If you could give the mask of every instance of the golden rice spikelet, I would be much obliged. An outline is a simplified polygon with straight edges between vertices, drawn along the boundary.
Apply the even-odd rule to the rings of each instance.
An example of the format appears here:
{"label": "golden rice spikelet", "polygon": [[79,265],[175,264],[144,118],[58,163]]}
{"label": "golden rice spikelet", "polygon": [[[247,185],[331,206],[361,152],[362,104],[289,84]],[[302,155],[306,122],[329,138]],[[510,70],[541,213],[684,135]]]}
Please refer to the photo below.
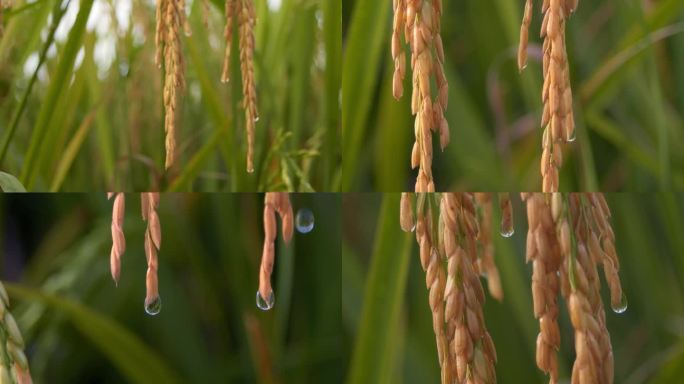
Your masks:
{"label": "golden rice spikelet", "polygon": [[[610,213],[602,194],[552,194],[526,193],[521,195],[527,204],[529,228],[527,243],[527,260],[533,262],[532,286],[535,317],[539,319],[541,331],[537,340],[537,364],[541,370],[550,374],[550,382],[555,383],[559,379],[555,352],[559,349],[560,339],[557,322],[558,310],[557,297],[559,292],[565,299],[575,333],[575,345],[576,357],[573,367],[571,382],[578,384],[590,383],[609,384],[613,382],[613,354],[600,293],[600,283],[597,266],[602,263],[611,266],[615,265],[617,258],[611,245],[614,237],[607,219]],[[622,295],[619,278],[603,268],[616,281],[609,281],[610,288]],[[604,248],[599,242],[598,238],[608,239]],[[624,310],[621,306],[616,312]]]}
{"label": "golden rice spikelet", "polygon": [[[450,138],[448,124],[444,116],[448,101],[448,86],[443,67],[444,55],[440,31],[440,22],[442,11],[442,0],[394,0],[394,21],[392,35],[392,55],[395,66],[393,78],[393,96],[398,99],[403,95],[403,83],[406,73],[406,56],[401,40],[402,33],[411,50],[411,67],[413,72],[412,85],[412,114],[416,116],[414,125],[415,141],[412,151],[411,160],[412,168],[419,168],[415,188],[415,192],[434,192],[435,188],[431,170],[433,157],[432,140],[433,132],[439,135],[442,150],[448,145]],[[431,83],[433,79],[437,89],[437,96],[433,101],[431,91]]]}
{"label": "golden rice spikelet", "polygon": [[[176,113],[179,105],[179,94],[183,89],[185,84],[183,70],[183,60],[180,36],[181,25],[186,25],[185,13],[183,0],[158,0],[156,11],[156,31],[155,35],[156,47],[156,63],[159,67],[164,66],[164,73],[163,102],[165,110],[165,120],[164,124],[166,136],[165,143],[166,151],[165,168],[168,169],[172,167],[176,159]],[[185,29],[188,34],[190,29]]]}
{"label": "golden rice spikelet", "polygon": [[[484,228],[491,229],[491,208],[492,194],[448,193],[439,194],[417,193],[415,220],[412,202],[413,194],[403,193],[401,199],[400,220],[402,229],[407,232],[415,230],[420,250],[421,264],[426,274],[426,284],[429,290],[429,302],[433,318],[433,329],[435,336],[442,383],[464,383],[469,382],[496,383],[495,367],[496,353],[492,340],[486,329],[482,312],[485,296],[478,274],[486,274],[488,278],[498,279],[498,272],[488,251],[479,252],[489,248],[491,240],[483,234]],[[500,284],[497,280],[491,294],[501,297]],[[439,216],[435,222],[433,215],[439,210]]]}
{"label": "golden rice spikelet", "polygon": [[497,300],[502,301],[504,294],[501,284],[499,272],[494,261],[494,248],[491,237],[492,227],[492,215],[493,209],[492,194],[488,193],[475,193],[474,196],[477,203],[481,210],[478,219],[480,223],[480,229],[478,239],[482,250],[482,254],[478,261],[480,274],[486,277],[490,294]]}
{"label": "golden rice spikelet", "polygon": [[141,210],[143,218],[147,223],[144,244],[148,268],[146,275],[146,291],[145,306],[146,308],[159,300],[158,281],[158,255],[161,245],[161,228],[157,210],[159,202],[159,192],[151,192],[149,193],[141,193]]}
{"label": "golden rice spikelet", "polygon": [[[541,124],[543,131],[541,164],[542,188],[543,192],[557,192],[559,188],[559,171],[563,162],[562,148],[561,144],[574,141],[575,129],[569,71],[565,39],[565,24],[567,19],[577,6],[577,0],[543,0],[542,7],[543,17],[540,36],[543,40],[543,72],[544,82],[542,92],[543,110]],[[518,66],[521,71],[526,65],[529,28],[531,22],[533,5],[532,0],[527,0],[520,32],[520,40],[518,54]]]}
{"label": "golden rice spikelet", "polygon": [[245,119],[247,139],[247,172],[252,173],[254,169],[254,145],[255,125],[259,119],[257,105],[256,85],[254,73],[254,30],[256,22],[256,15],[253,0],[225,0],[225,9],[226,24],[224,32],[224,37],[226,41],[226,47],[224,55],[221,82],[228,82],[230,78],[230,65],[233,25],[237,22],[239,37],[239,47],[240,65],[242,76],[243,98],[243,107],[245,111]]}
{"label": "golden rice spikelet", "polygon": [[293,213],[288,193],[282,192],[268,192],[265,197],[264,208],[264,239],[262,256],[259,275],[259,284],[258,293],[265,301],[273,301],[268,298],[273,296],[273,292],[270,279],[273,271],[275,255],[275,242],[277,234],[276,211],[281,218],[281,230],[284,241],[287,243],[291,240],[293,232]]}
{"label": "golden rice spikelet", "polygon": [[9,310],[9,297],[3,284],[0,281],[0,354],[6,357],[0,360],[0,383],[32,384],[32,380],[29,368],[28,360],[23,350],[24,346],[24,341],[17,323],[13,316]]}
{"label": "golden rice spikelet", "polygon": [[478,383],[496,383],[495,365],[497,357],[493,342],[486,328],[482,309],[485,298],[484,292],[477,273],[478,264],[476,247],[469,251],[470,246],[463,247],[459,239],[476,239],[481,233],[480,225],[474,225],[475,213],[472,194],[450,194],[444,193],[442,197],[441,205],[440,228],[443,232],[442,250],[447,258],[447,283],[445,289],[445,317],[449,346],[450,361],[453,362],[450,373],[442,375],[443,381],[448,383],[454,380],[459,383],[473,382]]}
{"label": "golden rice spikelet", "polygon": [[110,269],[113,280],[118,285],[121,269],[121,259],[126,247],[125,236],[123,231],[123,227],[125,215],[125,195],[122,193],[110,193],[108,197],[109,199],[114,198],[112,213],[111,231],[112,239],[112,248],[110,254]]}

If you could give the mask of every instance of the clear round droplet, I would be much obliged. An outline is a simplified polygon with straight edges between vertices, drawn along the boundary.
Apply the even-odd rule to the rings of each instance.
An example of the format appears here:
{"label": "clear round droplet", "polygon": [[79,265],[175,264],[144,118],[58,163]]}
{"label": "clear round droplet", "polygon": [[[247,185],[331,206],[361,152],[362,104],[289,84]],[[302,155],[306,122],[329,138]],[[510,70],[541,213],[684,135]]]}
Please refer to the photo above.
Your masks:
{"label": "clear round droplet", "polygon": [[160,296],[158,296],[149,301],[145,300],[145,312],[149,315],[153,316],[159,314],[161,310],[162,305]]}
{"label": "clear round droplet", "polygon": [[275,297],[273,291],[271,291],[266,299],[264,299],[261,295],[259,291],[257,291],[256,294],[256,304],[259,309],[263,311],[267,311],[273,308],[275,301]]}
{"label": "clear round droplet", "polygon": [[303,234],[309,233],[313,230],[314,226],[314,216],[312,212],[308,209],[304,208],[305,209],[301,209],[297,212],[295,222],[297,231]]}
{"label": "clear round droplet", "polygon": [[251,174],[252,173],[254,173],[254,168],[252,167],[248,168],[247,167],[247,172]]}
{"label": "clear round droplet", "polygon": [[576,132],[574,129],[571,134],[571,136],[567,137],[566,141],[569,142],[574,142],[576,139]]}
{"label": "clear round droplet", "polygon": [[620,302],[619,301],[618,305],[613,305],[612,308],[613,311],[618,314],[624,313],[627,309],[628,305],[628,302],[626,296],[623,291]]}

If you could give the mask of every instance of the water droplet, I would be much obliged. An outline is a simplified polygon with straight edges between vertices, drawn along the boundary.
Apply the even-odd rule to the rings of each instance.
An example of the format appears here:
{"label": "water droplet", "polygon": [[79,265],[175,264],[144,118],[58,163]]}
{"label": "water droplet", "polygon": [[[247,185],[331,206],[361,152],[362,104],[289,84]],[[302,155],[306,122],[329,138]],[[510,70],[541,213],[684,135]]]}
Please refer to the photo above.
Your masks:
{"label": "water droplet", "polygon": [[259,291],[257,291],[256,294],[256,304],[259,309],[263,311],[267,311],[273,308],[275,301],[275,297],[273,291],[271,291],[266,299],[264,299],[261,295]]}
{"label": "water droplet", "polygon": [[414,223],[411,229],[411,232],[415,232],[416,226],[416,224]]}
{"label": "water droplet", "polygon": [[256,117],[255,115],[254,122],[258,122],[260,119],[261,118],[257,115]]}
{"label": "water droplet", "polygon": [[500,232],[501,236],[508,238],[514,235],[514,228],[512,222],[504,222],[501,227],[501,231]]}
{"label": "water droplet", "polygon": [[623,313],[627,310],[628,304],[628,302],[626,296],[623,291],[620,302],[616,305],[614,304],[612,305],[612,309],[615,313],[619,314]]}
{"label": "water droplet", "polygon": [[303,234],[309,233],[313,230],[314,226],[314,216],[312,212],[308,209],[304,208],[305,209],[300,209],[297,213],[295,222],[297,231]]}
{"label": "water droplet", "polygon": [[254,168],[252,167],[248,167],[247,170],[247,172],[251,174],[252,173],[254,173]]}
{"label": "water droplet", "polygon": [[148,301],[147,299],[145,302],[145,312],[149,315],[153,316],[159,314],[161,310],[161,300],[160,296],[156,296],[156,297]]}
{"label": "water droplet", "polygon": [[528,64],[526,63],[520,68],[519,72],[521,72],[525,70],[527,68]]}
{"label": "water droplet", "polygon": [[574,142],[576,139],[576,131],[577,130],[573,129],[570,136],[565,140],[568,142]]}

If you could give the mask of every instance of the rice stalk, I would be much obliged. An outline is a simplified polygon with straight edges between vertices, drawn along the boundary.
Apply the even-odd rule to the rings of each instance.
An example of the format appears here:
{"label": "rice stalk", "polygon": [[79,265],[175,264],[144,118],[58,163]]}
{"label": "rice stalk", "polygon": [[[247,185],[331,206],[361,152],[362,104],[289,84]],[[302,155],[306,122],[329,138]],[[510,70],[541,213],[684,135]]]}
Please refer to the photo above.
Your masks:
{"label": "rice stalk", "polygon": [[32,381],[27,358],[23,351],[24,345],[24,341],[16,321],[9,310],[10,303],[8,295],[2,282],[0,282],[0,369],[0,383],[17,384],[30,384]]}
{"label": "rice stalk", "polygon": [[254,73],[254,30],[256,22],[256,15],[253,0],[225,0],[225,9],[226,24],[224,32],[226,43],[221,81],[230,82],[230,63],[233,27],[236,22],[239,34],[240,65],[242,76],[243,98],[243,107],[245,111],[247,142],[247,173],[254,173],[254,139],[256,122],[259,120],[257,107],[255,78]]}
{"label": "rice stalk", "polygon": [[[432,141],[432,133],[438,133],[442,150],[449,144],[449,127],[444,115],[448,102],[448,85],[443,67],[444,55],[440,31],[440,20],[442,12],[442,0],[394,0],[394,20],[392,36],[392,55],[395,66],[393,78],[393,95],[397,100],[403,96],[403,83],[406,73],[406,54],[403,49],[401,39],[402,33],[411,50],[411,68],[413,72],[412,107],[412,114],[416,116],[414,125],[415,141],[412,151],[411,160],[412,168],[419,168],[415,188],[415,192],[434,192],[435,188],[431,169],[433,156]],[[438,96],[432,100],[431,81],[435,82]]]}
{"label": "rice stalk", "polygon": [[[275,242],[277,234],[276,211],[280,217],[282,235],[285,243],[289,243],[293,234],[293,213],[288,193],[284,192],[267,192],[265,196],[264,209],[264,240],[262,256],[259,275],[259,286],[257,294],[257,303],[260,308],[267,310],[273,306],[274,302],[274,295],[270,280],[274,265],[275,253]],[[260,302],[264,302],[264,306],[259,305]]]}
{"label": "rice stalk", "polygon": [[[562,149],[561,145],[575,140],[575,127],[572,103],[572,92],[570,82],[568,61],[565,40],[565,24],[567,19],[576,9],[578,0],[543,0],[542,6],[543,18],[540,36],[543,40],[543,71],[544,83],[542,91],[543,111],[541,123],[543,131],[542,147],[543,151],[541,159],[542,188],[543,192],[557,192],[559,188],[559,173],[563,160]],[[520,32],[520,40],[518,54],[518,65],[520,72],[526,67],[527,55],[528,33],[533,11],[533,5],[532,0],[527,0]]]}

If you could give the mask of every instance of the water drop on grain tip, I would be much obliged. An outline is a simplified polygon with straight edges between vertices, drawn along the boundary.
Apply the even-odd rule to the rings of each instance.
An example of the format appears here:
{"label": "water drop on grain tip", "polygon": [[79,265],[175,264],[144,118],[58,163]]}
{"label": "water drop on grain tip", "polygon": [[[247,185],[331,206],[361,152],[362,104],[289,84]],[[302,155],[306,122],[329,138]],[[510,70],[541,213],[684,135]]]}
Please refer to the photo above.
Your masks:
{"label": "water drop on grain tip", "polygon": [[297,231],[303,234],[309,233],[313,230],[314,226],[314,216],[312,212],[308,209],[304,208],[299,210],[296,215],[295,222]]}
{"label": "water drop on grain tip", "polygon": [[259,309],[263,311],[267,311],[271,309],[274,305],[275,299],[273,291],[271,291],[266,299],[264,299],[261,295],[259,291],[257,291],[256,294],[256,304]]}
{"label": "water drop on grain tip", "polygon": [[153,316],[159,314],[161,310],[161,299],[159,295],[148,302],[146,299],[145,304],[145,312],[149,315]]}
{"label": "water drop on grain tip", "polygon": [[566,140],[568,143],[573,142],[576,140],[576,130],[573,129],[572,133],[571,134]]}
{"label": "water drop on grain tip", "polygon": [[615,313],[619,314],[623,313],[627,310],[628,304],[626,296],[623,291],[620,302],[616,305],[612,305],[612,309]]}
{"label": "water drop on grain tip", "polygon": [[512,236],[513,236],[514,232],[515,232],[512,223],[508,224],[510,225],[503,225],[500,232],[501,236],[508,238]]}

